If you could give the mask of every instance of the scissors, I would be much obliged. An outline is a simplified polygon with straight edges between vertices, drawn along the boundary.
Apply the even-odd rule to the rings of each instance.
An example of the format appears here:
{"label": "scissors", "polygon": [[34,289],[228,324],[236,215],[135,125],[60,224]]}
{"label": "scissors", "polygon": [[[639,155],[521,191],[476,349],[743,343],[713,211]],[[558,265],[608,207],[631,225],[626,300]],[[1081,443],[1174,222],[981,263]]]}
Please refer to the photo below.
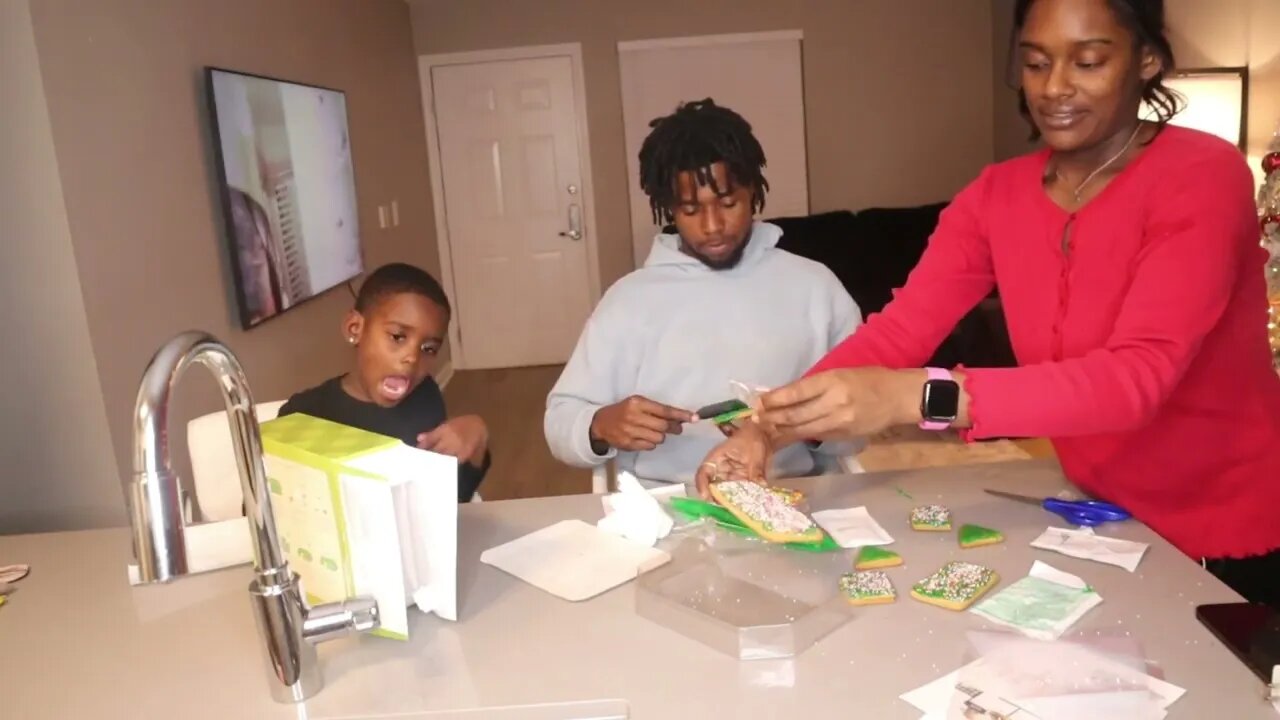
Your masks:
{"label": "scissors", "polygon": [[1121,507],[1108,502],[1091,500],[1069,501],[1052,498],[1039,499],[1032,497],[986,489],[986,493],[1007,499],[1039,506],[1062,517],[1072,525],[1093,527],[1108,522],[1117,522],[1129,519],[1133,516]]}

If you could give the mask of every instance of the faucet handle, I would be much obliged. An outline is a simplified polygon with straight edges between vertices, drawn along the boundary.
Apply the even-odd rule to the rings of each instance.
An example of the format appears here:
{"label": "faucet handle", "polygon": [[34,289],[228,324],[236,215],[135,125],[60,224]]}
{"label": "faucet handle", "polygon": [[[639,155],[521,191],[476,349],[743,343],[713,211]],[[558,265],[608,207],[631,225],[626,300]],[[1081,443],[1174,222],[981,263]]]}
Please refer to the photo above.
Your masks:
{"label": "faucet handle", "polygon": [[373,597],[361,596],[338,602],[328,603],[306,608],[303,620],[302,635],[305,640],[314,644],[345,635],[352,632],[368,632],[380,628],[380,615],[377,602]]}

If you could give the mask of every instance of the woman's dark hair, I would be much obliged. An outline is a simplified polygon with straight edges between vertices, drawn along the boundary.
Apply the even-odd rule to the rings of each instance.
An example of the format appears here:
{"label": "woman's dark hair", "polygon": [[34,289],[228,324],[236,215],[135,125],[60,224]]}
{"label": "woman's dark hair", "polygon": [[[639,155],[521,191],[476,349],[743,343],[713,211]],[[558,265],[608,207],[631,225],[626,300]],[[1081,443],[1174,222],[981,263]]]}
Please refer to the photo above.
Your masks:
{"label": "woman's dark hair", "polygon": [[724,162],[731,182],[752,188],[752,211],[758,213],[763,209],[768,185],[763,173],[765,155],[748,122],[737,113],[707,98],[700,101],[682,103],[671,115],[658,118],[650,123],[651,131],[639,150],[640,185],[649,198],[655,224],[673,222],[676,177],[683,172],[693,172],[700,186],[710,185],[717,193],[728,192],[731,188],[718,188],[709,167],[718,162]]}
{"label": "woman's dark hair", "polygon": [[[1162,62],[1162,69],[1144,85],[1140,98],[1154,110],[1156,124],[1161,130],[1182,108],[1185,100],[1177,92],[1164,85],[1164,78],[1174,70],[1175,62],[1172,47],[1165,32],[1165,13],[1164,0],[1105,0],[1120,24],[1136,39],[1138,46],[1151,48]],[[1030,10],[1037,0],[1017,0],[1014,10],[1013,28],[1010,44],[1008,79],[1010,86],[1018,89],[1019,111],[1031,126],[1031,140],[1039,140],[1040,132],[1032,120],[1025,93],[1018,80],[1018,41]]]}

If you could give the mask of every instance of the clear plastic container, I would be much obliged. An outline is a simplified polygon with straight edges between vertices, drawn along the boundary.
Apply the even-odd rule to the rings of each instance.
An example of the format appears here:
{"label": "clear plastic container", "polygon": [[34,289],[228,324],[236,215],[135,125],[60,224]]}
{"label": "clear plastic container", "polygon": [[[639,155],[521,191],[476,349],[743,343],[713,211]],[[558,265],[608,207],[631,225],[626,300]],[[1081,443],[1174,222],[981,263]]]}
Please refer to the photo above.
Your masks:
{"label": "clear plastic container", "polygon": [[786,658],[798,655],[844,624],[852,615],[849,605],[840,595],[836,579],[850,568],[845,552],[815,553],[803,552],[713,529],[700,523],[675,534],[663,548],[673,555],[671,562],[639,577],[635,601],[639,615],[741,660]]}

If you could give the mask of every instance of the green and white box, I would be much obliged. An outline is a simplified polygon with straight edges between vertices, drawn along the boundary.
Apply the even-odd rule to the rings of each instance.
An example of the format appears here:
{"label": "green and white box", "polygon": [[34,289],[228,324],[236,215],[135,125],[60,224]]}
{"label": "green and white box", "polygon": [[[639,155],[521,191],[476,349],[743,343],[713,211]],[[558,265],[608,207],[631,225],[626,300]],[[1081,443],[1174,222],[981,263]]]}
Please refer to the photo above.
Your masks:
{"label": "green and white box", "polygon": [[407,640],[409,604],[449,620],[456,620],[457,548],[457,459],[411,447],[396,439],[301,414],[292,414],[261,425],[265,463],[275,520],[290,567],[299,575],[310,603],[333,602],[361,594],[377,598],[381,617],[380,635]]}

